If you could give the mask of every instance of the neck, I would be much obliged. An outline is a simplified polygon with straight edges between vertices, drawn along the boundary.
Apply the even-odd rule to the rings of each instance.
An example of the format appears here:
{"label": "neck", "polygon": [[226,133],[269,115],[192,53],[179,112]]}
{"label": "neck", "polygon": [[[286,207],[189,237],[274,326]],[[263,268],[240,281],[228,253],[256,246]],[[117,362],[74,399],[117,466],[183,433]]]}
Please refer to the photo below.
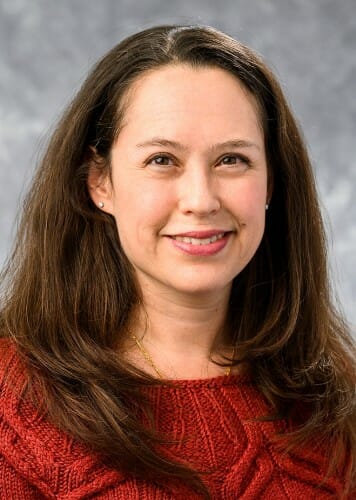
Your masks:
{"label": "neck", "polygon": [[131,360],[141,368],[152,373],[152,369],[132,341],[132,334],[140,340],[159,370],[166,375],[173,378],[198,378],[224,374],[224,369],[212,363],[211,358],[222,361],[221,355],[231,355],[231,348],[224,348],[224,329],[228,305],[230,290],[193,299],[184,295],[179,301],[176,296],[172,298],[167,295],[150,293],[146,288],[144,296],[144,306],[134,312],[130,327],[131,337],[126,344],[126,348],[131,352]]}

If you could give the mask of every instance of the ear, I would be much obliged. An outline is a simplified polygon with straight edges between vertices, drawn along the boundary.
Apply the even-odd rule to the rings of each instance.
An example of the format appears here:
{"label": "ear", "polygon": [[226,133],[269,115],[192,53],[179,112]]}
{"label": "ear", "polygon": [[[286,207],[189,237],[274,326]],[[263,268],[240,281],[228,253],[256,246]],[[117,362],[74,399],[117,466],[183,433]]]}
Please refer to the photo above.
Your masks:
{"label": "ear", "polygon": [[113,201],[113,190],[110,177],[107,169],[105,166],[104,160],[95,153],[89,161],[89,165],[87,181],[88,192],[93,202],[100,210],[113,215],[113,210],[114,206]]}

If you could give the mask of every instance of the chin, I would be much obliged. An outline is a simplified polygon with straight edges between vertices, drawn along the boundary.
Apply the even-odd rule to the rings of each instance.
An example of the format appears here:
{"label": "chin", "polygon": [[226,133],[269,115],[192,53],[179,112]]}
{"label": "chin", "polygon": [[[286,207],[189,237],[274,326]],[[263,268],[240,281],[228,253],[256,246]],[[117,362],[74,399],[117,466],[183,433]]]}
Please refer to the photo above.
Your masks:
{"label": "chin", "polygon": [[216,280],[209,282],[195,282],[192,280],[187,280],[183,283],[178,283],[170,286],[178,292],[176,293],[184,294],[192,296],[202,296],[214,294],[223,292],[231,288],[232,280],[227,282],[217,282]]}

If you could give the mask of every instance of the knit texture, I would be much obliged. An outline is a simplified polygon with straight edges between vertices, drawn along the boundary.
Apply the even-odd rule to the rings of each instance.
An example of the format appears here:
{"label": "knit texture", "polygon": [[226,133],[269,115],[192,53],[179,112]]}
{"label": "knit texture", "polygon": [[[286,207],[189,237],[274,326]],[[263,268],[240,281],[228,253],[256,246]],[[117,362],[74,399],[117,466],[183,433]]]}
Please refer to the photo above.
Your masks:
{"label": "knit texture", "polygon": [[[207,472],[205,479],[215,500],[287,499],[332,499],[342,492],[342,478],[332,477],[325,479],[326,461],[322,452],[315,445],[289,455],[283,454],[272,439],[275,433],[286,429],[287,423],[282,420],[271,422],[256,421],[256,417],[268,414],[268,409],[265,400],[248,377],[232,375],[201,380],[175,381],[173,387],[151,387],[145,390],[152,402],[157,428],[177,442],[166,447],[166,453]],[[185,485],[160,487],[143,480],[133,479],[121,472],[107,469],[90,450],[40,416],[32,404],[19,396],[19,389],[24,380],[24,367],[13,345],[7,340],[0,340],[0,500],[36,500],[47,499],[70,500],[95,498],[109,500],[152,500],[195,499],[201,498]]]}

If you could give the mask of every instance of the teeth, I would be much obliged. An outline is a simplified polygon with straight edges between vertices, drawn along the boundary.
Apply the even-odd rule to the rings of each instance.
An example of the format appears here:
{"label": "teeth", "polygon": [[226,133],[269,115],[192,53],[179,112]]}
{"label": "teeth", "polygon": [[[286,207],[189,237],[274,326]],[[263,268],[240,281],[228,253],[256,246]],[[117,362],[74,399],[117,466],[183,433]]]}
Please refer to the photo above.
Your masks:
{"label": "teeth", "polygon": [[187,237],[173,236],[174,240],[194,245],[204,245],[214,243],[214,242],[223,238],[225,233],[221,233],[208,238],[197,238]]}

